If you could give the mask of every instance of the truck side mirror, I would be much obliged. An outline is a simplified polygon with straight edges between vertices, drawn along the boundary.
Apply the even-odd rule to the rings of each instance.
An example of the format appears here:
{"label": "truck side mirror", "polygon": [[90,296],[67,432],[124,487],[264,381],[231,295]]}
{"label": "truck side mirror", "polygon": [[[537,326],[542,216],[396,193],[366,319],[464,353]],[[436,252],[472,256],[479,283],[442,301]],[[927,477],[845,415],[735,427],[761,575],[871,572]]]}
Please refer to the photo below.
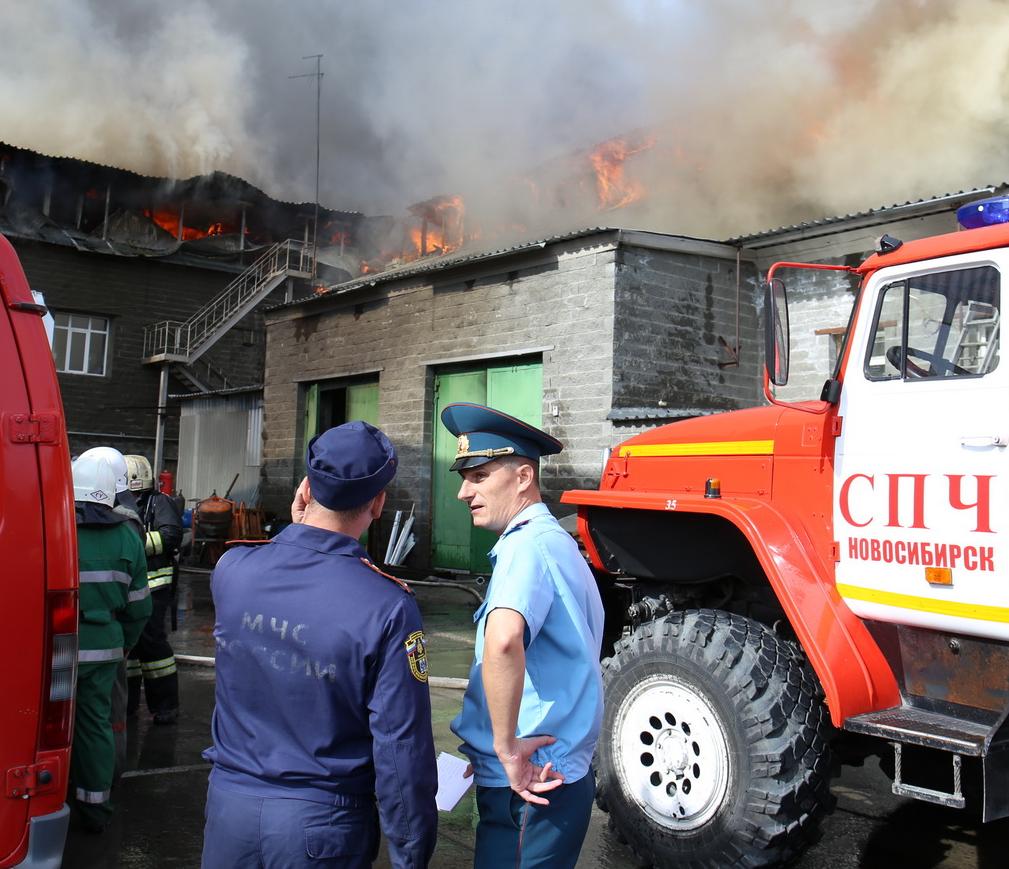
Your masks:
{"label": "truck side mirror", "polygon": [[776,386],[785,386],[788,380],[790,339],[786,287],[780,279],[774,278],[765,285],[765,365],[770,383]]}

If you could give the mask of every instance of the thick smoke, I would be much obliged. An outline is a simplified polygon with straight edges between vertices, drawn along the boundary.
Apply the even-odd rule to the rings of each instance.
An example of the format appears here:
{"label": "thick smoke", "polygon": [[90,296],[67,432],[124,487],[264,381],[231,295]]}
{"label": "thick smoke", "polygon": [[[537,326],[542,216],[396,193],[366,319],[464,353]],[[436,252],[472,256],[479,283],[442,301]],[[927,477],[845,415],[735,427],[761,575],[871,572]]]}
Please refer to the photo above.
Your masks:
{"label": "thick smoke", "polygon": [[[288,78],[315,70],[302,56],[323,52],[321,201],[329,207],[402,214],[409,204],[444,192],[464,195],[470,221],[516,234],[599,225],[633,226],[675,233],[721,237],[1004,180],[1008,121],[1009,5],[1005,0],[765,0],[759,4],[740,0],[616,0],[486,3],[319,0],[311,4],[279,4],[258,0],[177,0],[170,4],[73,0],[4,1],[5,49],[0,58],[0,139],[47,153],[69,155],[159,175],[186,176],[219,169],[241,175],[281,199],[312,200],[315,188],[315,80]],[[587,154],[593,145],[626,132],[655,145],[627,159],[624,174],[647,190],[644,200],[612,212],[600,208]]]}
{"label": "thick smoke", "polygon": [[229,32],[224,22],[202,3],[174,4],[173,10],[140,9],[141,4],[36,0],[30,3],[2,0],[0,7],[6,39],[0,57],[0,140],[51,155],[75,157],[155,175],[183,177],[221,168],[243,173],[255,168],[260,150],[247,134],[255,100],[245,78],[251,62],[246,40]]}

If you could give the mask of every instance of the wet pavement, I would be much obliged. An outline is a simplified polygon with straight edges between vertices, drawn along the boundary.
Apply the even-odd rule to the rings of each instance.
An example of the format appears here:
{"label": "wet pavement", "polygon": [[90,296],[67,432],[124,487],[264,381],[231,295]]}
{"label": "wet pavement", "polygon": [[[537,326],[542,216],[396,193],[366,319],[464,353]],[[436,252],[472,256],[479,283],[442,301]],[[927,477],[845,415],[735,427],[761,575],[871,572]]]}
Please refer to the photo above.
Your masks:
{"label": "wet pavement", "polygon": [[[208,768],[200,753],[208,745],[215,675],[212,667],[185,666],[180,666],[183,713],[175,726],[155,727],[143,711],[129,725],[129,768],[113,796],[117,812],[111,828],[100,836],[71,831],[64,857],[64,869],[154,869],[199,866]],[[892,796],[889,781],[872,760],[861,768],[846,767],[832,785],[838,807],[823,825],[823,839],[795,865],[804,869],[890,866],[1001,869],[1009,864],[1009,825],[1003,822],[981,827],[959,813]],[[473,646],[472,616],[477,601],[459,590],[417,588],[417,597],[424,614],[432,676],[466,677]],[[208,575],[185,574],[180,598],[186,607],[173,643],[178,654],[212,656],[213,644]],[[438,846],[431,866],[458,869],[471,866],[475,814],[472,793],[450,813],[441,813]],[[607,825],[607,816],[596,808],[578,866],[587,869],[629,869],[638,865]],[[448,729],[460,705],[460,691],[435,687],[432,692],[436,748],[457,753],[457,740]],[[376,866],[385,869],[390,865],[384,850]]]}

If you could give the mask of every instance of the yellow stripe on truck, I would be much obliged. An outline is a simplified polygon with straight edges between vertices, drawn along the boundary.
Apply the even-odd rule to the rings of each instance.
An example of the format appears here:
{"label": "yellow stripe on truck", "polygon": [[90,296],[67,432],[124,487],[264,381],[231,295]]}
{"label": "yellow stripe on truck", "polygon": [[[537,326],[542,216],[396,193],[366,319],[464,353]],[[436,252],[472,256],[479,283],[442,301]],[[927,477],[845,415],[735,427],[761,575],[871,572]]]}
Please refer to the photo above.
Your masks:
{"label": "yellow stripe on truck", "polygon": [[889,592],[842,583],[838,583],[836,587],[839,594],[845,598],[900,608],[962,618],[992,622],[1009,623],[1009,608],[942,600],[899,593]]}
{"label": "yellow stripe on truck", "polygon": [[620,448],[619,457],[662,457],[685,456],[722,455],[773,455],[774,440],[755,440],[748,441],[699,442],[693,443],[628,445]]}

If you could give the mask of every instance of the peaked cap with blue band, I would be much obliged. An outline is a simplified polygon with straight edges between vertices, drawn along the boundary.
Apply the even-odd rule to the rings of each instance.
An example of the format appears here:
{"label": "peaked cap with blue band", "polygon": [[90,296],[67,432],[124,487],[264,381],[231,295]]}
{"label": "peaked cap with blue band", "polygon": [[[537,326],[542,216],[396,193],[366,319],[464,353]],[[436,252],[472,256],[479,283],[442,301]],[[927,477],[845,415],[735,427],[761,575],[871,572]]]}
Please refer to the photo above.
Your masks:
{"label": "peaked cap with blue band", "polygon": [[382,431],[364,421],[353,421],[327,430],[311,440],[306,453],[307,474],[313,498],[325,507],[334,510],[346,510],[363,505],[381,492],[395,476],[397,465],[397,455],[393,445]]}
{"label": "peaked cap with blue band", "polygon": [[468,403],[454,403],[445,407],[441,414],[441,419],[446,428],[458,438],[455,460],[450,469],[455,471],[476,467],[507,455],[513,455],[538,460],[541,456],[557,454],[564,448],[560,441],[540,430],[510,415],[486,406]]}

